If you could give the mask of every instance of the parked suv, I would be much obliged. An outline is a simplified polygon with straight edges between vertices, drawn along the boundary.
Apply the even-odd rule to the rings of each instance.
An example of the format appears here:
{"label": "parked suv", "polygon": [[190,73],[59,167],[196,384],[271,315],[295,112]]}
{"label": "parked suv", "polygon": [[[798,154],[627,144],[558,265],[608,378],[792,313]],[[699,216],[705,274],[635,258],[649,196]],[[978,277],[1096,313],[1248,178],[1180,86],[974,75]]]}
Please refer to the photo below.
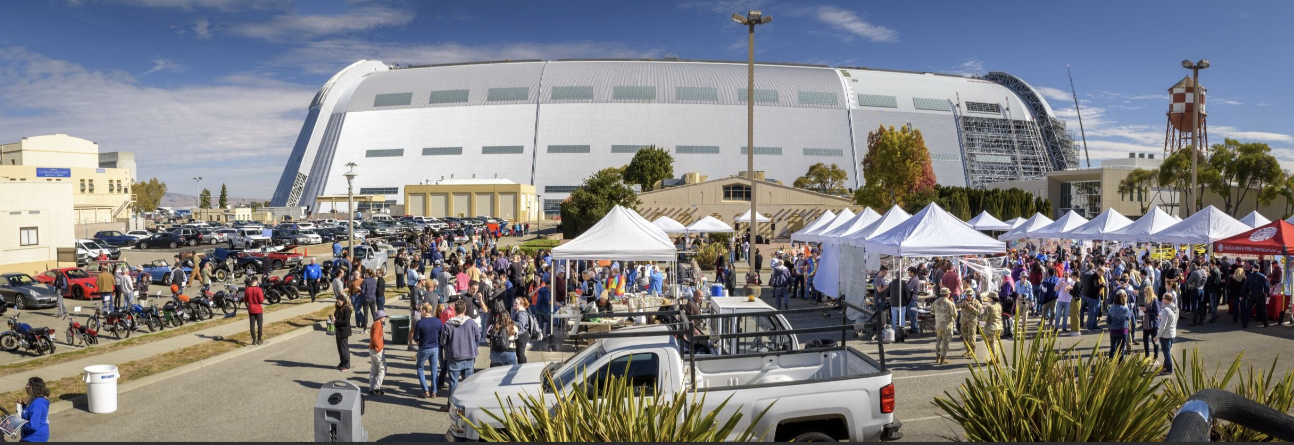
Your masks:
{"label": "parked suv", "polygon": [[199,243],[201,236],[200,232],[196,229],[192,228],[181,227],[169,230],[169,232],[174,234],[184,240],[184,243],[190,246],[195,246]]}

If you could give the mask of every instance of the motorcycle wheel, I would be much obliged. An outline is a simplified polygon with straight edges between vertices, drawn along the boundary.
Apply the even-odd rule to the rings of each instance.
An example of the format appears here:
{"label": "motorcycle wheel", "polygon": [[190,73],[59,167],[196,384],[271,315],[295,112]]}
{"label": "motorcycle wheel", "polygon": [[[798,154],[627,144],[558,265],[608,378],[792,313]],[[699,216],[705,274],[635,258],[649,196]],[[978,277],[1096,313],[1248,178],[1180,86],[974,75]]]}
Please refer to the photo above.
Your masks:
{"label": "motorcycle wheel", "polygon": [[265,294],[265,300],[270,304],[278,304],[281,300],[281,294],[276,290],[270,289]]}
{"label": "motorcycle wheel", "polygon": [[91,336],[87,334],[83,340],[89,345],[96,345],[98,344],[98,340],[96,336]]}
{"label": "motorcycle wheel", "polygon": [[38,355],[43,355],[47,351],[51,354],[53,354],[55,350],[55,347],[52,341],[46,337],[42,336],[36,338],[34,346]]}
{"label": "motorcycle wheel", "polygon": [[72,328],[68,328],[65,332],[65,342],[70,346],[75,346],[75,341],[78,336]]}
{"label": "motorcycle wheel", "polygon": [[123,338],[129,338],[133,329],[128,328],[130,322],[123,320],[118,322],[117,327],[117,332],[123,332]]}
{"label": "motorcycle wheel", "polygon": [[195,311],[200,319],[205,320],[213,318],[213,313],[210,307],[203,305],[198,305],[196,311]]}
{"label": "motorcycle wheel", "polygon": [[289,300],[294,300],[300,297],[300,290],[294,285],[290,285],[285,288],[285,292]]}
{"label": "motorcycle wheel", "polygon": [[99,319],[97,316],[93,316],[87,320],[86,325],[87,328],[92,330],[96,330],[96,331],[100,330],[101,324]]}
{"label": "motorcycle wheel", "polygon": [[0,349],[9,352],[16,351],[19,346],[19,341],[16,335],[10,334],[6,334],[1,336],[0,337]]}
{"label": "motorcycle wheel", "polygon": [[237,311],[237,303],[230,299],[225,299],[221,305],[221,308],[224,314],[227,316],[235,315]]}
{"label": "motorcycle wheel", "polygon": [[168,316],[168,319],[172,327],[179,327],[183,325],[183,314],[177,311]]}
{"label": "motorcycle wheel", "polygon": [[156,332],[159,328],[157,320],[151,317],[146,317],[145,323],[148,328],[150,333],[152,332]]}
{"label": "motorcycle wheel", "polygon": [[166,326],[166,323],[164,319],[157,315],[153,315],[151,318],[156,325],[157,325],[159,330],[164,330]]}

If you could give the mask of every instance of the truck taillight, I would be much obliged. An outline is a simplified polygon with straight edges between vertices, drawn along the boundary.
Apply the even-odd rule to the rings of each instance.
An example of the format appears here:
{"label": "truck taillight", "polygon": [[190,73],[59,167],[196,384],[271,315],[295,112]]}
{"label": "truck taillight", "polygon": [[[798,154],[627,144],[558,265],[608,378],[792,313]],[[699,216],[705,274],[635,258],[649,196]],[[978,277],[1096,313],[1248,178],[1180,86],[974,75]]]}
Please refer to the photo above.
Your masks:
{"label": "truck taillight", "polygon": [[895,408],[895,389],[892,383],[881,388],[880,393],[880,407],[882,413],[893,413]]}

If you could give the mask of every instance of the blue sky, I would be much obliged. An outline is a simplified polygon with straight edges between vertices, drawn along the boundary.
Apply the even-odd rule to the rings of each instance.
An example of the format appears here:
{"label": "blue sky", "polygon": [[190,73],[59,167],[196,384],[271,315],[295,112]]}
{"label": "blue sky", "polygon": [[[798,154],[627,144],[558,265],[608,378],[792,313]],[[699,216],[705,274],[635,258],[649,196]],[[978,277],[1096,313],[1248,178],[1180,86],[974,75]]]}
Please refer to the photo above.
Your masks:
{"label": "blue sky", "polygon": [[[776,18],[757,32],[757,60],[974,74],[997,70],[1016,74],[1040,90],[1077,133],[1065,66],[1072,65],[1092,159],[1126,157],[1128,151],[1162,152],[1169,87],[1188,74],[1180,60],[1208,58],[1213,66],[1201,73],[1201,83],[1209,89],[1210,137],[1217,144],[1225,137],[1269,143],[1287,168],[1294,168],[1294,124],[1281,109],[1294,101],[1288,82],[1294,69],[1293,3],[1276,1],[1075,2],[1005,1],[982,2],[590,1],[502,2],[498,1],[222,0],[14,0],[0,5],[0,143],[35,134],[64,133],[95,140],[103,151],[136,151],[142,179],[157,176],[178,192],[193,193],[192,176],[203,176],[206,186],[226,182],[233,197],[269,198],[315,91],[335,72],[360,58],[404,65],[504,59],[609,58],[660,58],[669,53],[685,59],[743,60],[746,53],[744,28],[729,21],[730,14],[756,7]],[[1186,28],[1195,10],[1204,29],[1191,39]]]}

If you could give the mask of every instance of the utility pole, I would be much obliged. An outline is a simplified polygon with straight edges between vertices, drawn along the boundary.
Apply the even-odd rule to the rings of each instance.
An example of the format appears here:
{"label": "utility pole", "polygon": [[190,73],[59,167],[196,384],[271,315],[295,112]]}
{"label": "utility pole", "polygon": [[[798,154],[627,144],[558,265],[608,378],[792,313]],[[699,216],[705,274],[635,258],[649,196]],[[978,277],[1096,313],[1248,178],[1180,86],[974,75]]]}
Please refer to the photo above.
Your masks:
{"label": "utility pole", "polygon": [[[753,163],[755,147],[753,143],[753,113],[755,100],[753,85],[754,81],[753,56],[755,25],[770,23],[772,18],[756,10],[751,10],[744,16],[735,13],[731,16],[733,21],[748,26],[748,84],[747,93],[748,115],[748,135],[747,154],[748,168],[747,173],[750,185],[750,195],[751,207],[747,233],[752,244],[755,240],[755,229],[758,220],[757,205],[756,179],[754,173]],[[746,254],[749,271],[754,271],[752,255]],[[737,249],[742,245],[734,239]]]}

